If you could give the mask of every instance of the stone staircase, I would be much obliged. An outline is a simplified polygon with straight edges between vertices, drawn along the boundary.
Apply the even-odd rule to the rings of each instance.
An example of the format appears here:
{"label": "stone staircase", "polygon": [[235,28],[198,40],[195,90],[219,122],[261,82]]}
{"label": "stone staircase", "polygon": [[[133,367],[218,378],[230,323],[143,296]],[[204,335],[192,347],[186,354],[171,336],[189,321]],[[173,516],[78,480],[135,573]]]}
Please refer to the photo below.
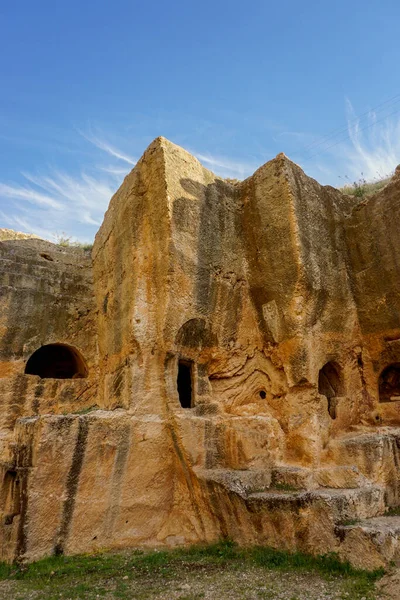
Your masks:
{"label": "stone staircase", "polygon": [[241,543],[244,539],[243,531],[252,532],[252,542],[292,551],[299,550],[316,554],[334,552],[357,568],[376,569],[400,560],[400,516],[390,516],[400,504],[399,496],[400,478],[398,455],[400,430],[386,429],[370,434],[358,433],[335,439],[326,452],[326,460],[333,462],[316,468],[287,465],[282,465],[263,470],[197,469],[196,474],[207,491],[215,517],[222,522],[221,533]]}

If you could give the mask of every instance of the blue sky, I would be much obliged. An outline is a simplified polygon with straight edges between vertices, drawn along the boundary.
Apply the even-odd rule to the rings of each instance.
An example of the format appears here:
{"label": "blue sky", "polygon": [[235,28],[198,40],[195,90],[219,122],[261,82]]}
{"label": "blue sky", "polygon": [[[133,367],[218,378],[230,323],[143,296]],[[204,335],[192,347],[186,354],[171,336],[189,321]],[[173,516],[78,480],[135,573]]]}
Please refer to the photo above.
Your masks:
{"label": "blue sky", "polygon": [[336,2],[283,0],[279,2],[222,0],[196,2],[155,0],[150,3],[132,1],[25,1],[0,3],[0,227],[29,231],[50,239],[63,233],[83,241],[93,240],[110,198],[152,139],[161,134],[197,155],[204,165],[222,176],[244,178],[282,150],[320,182],[335,185],[364,176],[368,179],[391,172],[400,160],[400,46],[399,39],[400,5],[398,1],[349,0]]}

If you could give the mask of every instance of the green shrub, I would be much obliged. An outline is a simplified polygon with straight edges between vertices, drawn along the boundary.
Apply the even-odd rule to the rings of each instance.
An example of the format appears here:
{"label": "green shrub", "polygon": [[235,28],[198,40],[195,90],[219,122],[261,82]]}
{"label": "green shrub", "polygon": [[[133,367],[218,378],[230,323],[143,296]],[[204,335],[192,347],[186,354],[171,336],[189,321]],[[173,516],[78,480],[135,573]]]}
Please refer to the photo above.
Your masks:
{"label": "green shrub", "polygon": [[352,182],[348,176],[340,177],[342,179],[346,181],[345,185],[343,187],[339,188],[341,192],[347,195],[356,197],[361,198],[372,195],[377,192],[384,187],[390,181],[391,175],[387,176],[382,176],[378,175],[374,180],[367,182],[362,173],[359,179]]}
{"label": "green shrub", "polygon": [[54,237],[56,242],[59,246],[66,247],[79,248],[85,251],[92,250],[93,244],[81,242],[77,240],[73,240],[72,236],[68,236],[64,233],[60,234],[55,234]]}

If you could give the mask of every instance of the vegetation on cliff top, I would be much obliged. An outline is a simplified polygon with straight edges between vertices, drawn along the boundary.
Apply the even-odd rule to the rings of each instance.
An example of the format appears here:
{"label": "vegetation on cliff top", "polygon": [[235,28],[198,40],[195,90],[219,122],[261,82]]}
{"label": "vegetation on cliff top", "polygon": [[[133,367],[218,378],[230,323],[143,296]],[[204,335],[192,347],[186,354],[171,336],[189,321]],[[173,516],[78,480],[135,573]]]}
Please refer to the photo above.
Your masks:
{"label": "vegetation on cliff top", "polygon": [[361,173],[361,177],[357,180],[352,183],[347,176],[343,179],[347,180],[347,182],[343,187],[339,188],[342,193],[360,198],[372,195],[374,194],[384,187],[390,182],[391,176],[382,177],[380,176],[373,181],[367,182]]}
{"label": "vegetation on cliff top", "polygon": [[88,243],[80,242],[76,240],[73,240],[72,236],[68,236],[64,234],[55,234],[56,243],[60,246],[67,247],[79,248],[86,251],[92,250],[93,246],[93,243]]}

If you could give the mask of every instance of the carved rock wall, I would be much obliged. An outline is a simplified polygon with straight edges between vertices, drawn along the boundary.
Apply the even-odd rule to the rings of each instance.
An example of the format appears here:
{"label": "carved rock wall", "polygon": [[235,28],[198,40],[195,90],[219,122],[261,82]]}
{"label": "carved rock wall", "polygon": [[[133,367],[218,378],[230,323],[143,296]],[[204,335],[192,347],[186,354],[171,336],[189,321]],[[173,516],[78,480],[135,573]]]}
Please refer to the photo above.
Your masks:
{"label": "carved rock wall", "polygon": [[[400,184],[397,177],[375,197],[361,202],[312,180],[283,155],[279,155],[242,183],[233,184],[215,176],[184,150],[160,137],[153,142],[113,198],[95,241],[91,259],[82,251],[32,239],[0,242],[1,261],[0,368],[0,457],[2,468],[0,551],[2,558],[31,560],[53,553],[74,553],[134,545],[177,545],[230,537],[242,543],[262,543],[314,552],[333,550],[355,561],[354,544],[364,544],[372,525],[353,535],[343,524],[346,520],[376,518],[400,502],[397,461],[399,402],[389,391],[381,403],[378,392],[381,369],[400,362],[399,280],[397,255],[400,243],[395,225],[400,205]],[[74,379],[46,378],[24,373],[28,359],[38,347],[60,343],[77,350],[84,359],[88,376]],[[397,545],[389,557],[374,547],[373,567],[393,558]],[[390,387],[397,375],[390,372],[384,384]]]}

